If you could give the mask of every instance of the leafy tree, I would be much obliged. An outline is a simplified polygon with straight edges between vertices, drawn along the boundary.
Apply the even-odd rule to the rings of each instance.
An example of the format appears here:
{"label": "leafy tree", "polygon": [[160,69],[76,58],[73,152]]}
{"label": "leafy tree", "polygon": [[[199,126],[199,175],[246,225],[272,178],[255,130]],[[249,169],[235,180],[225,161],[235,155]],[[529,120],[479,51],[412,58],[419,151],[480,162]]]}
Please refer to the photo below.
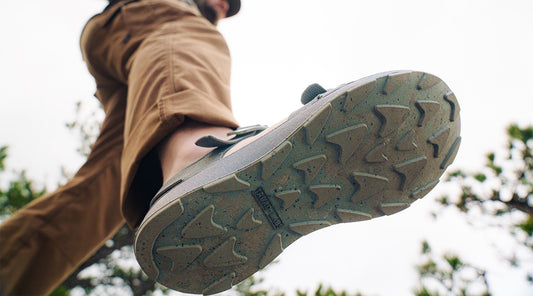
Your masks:
{"label": "leafy tree", "polygon": [[[285,296],[285,293],[279,291],[278,293],[257,288],[259,284],[263,283],[263,278],[259,275],[256,274],[255,276],[251,276],[245,280],[235,286],[233,289],[239,296],[265,296],[269,295],[278,296]],[[345,291],[336,291],[330,287],[325,290],[321,283],[314,292],[310,292],[297,290],[295,294],[298,296],[352,296]],[[364,296],[360,292],[352,295],[355,296]]]}
{"label": "leafy tree", "polygon": [[[458,196],[445,196],[438,201],[443,208],[457,208],[467,219],[472,225],[476,225],[480,215],[484,217],[484,227],[490,221],[489,227],[504,229],[515,242],[516,246],[514,253],[506,259],[510,266],[527,269],[530,275],[523,279],[533,285],[533,269],[530,262],[524,262],[523,256],[518,256],[517,252],[525,252],[533,256],[533,127],[522,128],[514,124],[507,128],[508,142],[506,155],[501,157],[495,153],[488,153],[486,166],[480,171],[471,172],[457,171],[450,174],[447,182],[460,187]],[[422,249],[423,263],[418,266],[418,270],[422,284],[416,291],[416,295],[441,295],[438,291],[444,291],[445,295],[491,295],[487,274],[483,269],[464,262],[457,255],[449,254],[440,257],[432,252],[428,243],[424,241]],[[427,282],[431,282],[433,289],[429,288]],[[475,287],[477,292],[470,291]]]}
{"label": "leafy tree", "polygon": [[[312,294],[311,295],[318,296],[349,296],[349,295],[346,291],[342,291],[338,292],[334,290],[330,287],[324,290],[322,285],[319,285],[316,291]],[[305,292],[297,291],[297,295],[300,296],[305,296],[310,295],[308,292]],[[354,295],[357,296],[362,296],[361,292]]]}
{"label": "leafy tree", "polygon": [[490,296],[489,286],[485,270],[464,262],[456,255],[451,253],[445,254],[441,257],[436,256],[432,251],[428,241],[422,242],[422,257],[423,263],[417,266],[418,271],[424,281],[438,287],[433,290],[424,285],[414,292],[416,296],[436,296],[440,295],[438,290],[445,291],[446,295],[469,295]]}
{"label": "leafy tree", "polygon": [[[23,170],[13,172],[15,176],[13,180],[9,181],[9,186],[5,189],[0,187],[0,219],[14,213],[14,212],[33,200],[40,197],[46,192],[46,188],[36,189],[33,181],[29,180],[26,176],[26,172]],[[4,176],[7,174],[4,163],[7,157],[8,147],[2,146],[0,149],[0,173]],[[1,177],[0,181],[4,181]]]}

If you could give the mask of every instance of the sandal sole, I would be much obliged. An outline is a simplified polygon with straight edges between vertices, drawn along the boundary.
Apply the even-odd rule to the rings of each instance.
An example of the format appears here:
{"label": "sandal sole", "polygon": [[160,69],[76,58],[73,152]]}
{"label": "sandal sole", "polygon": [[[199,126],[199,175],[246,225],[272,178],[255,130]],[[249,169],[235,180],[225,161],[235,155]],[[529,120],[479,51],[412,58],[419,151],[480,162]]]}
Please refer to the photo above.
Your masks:
{"label": "sandal sole", "polygon": [[283,250],[300,237],[325,227],[339,223],[363,221],[401,211],[433,189],[446,169],[455,157],[461,141],[460,132],[459,106],[453,92],[436,76],[420,72],[400,71],[380,74],[347,84],[319,96],[289,117],[287,122],[231,155],[222,159],[219,164],[169,190],[149,213],[138,230],[135,245],[136,258],[147,275],[169,288],[188,293],[214,294],[229,289],[272,262]]}

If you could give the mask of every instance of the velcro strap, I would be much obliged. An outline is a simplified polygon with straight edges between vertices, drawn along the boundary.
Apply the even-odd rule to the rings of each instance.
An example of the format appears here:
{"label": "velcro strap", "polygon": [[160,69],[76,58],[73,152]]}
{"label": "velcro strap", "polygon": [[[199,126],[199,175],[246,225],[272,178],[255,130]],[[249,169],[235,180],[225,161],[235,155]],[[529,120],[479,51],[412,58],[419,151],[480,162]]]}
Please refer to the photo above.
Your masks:
{"label": "velcro strap", "polygon": [[196,145],[200,147],[211,148],[215,148],[226,147],[237,143],[245,139],[253,136],[258,134],[268,127],[261,125],[255,125],[251,126],[239,128],[227,134],[230,135],[234,135],[234,137],[228,140],[218,138],[214,136],[210,135],[203,137],[196,141]]}

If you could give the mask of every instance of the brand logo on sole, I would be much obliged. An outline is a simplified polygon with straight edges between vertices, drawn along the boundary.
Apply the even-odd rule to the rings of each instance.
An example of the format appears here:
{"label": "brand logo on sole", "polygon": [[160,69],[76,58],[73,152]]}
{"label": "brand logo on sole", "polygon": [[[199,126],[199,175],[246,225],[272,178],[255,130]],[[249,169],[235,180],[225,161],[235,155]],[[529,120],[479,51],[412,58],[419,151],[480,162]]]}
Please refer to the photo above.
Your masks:
{"label": "brand logo on sole", "polygon": [[261,186],[254,191],[251,192],[255,200],[262,210],[265,215],[268,219],[270,223],[274,230],[284,226],[284,224],[279,215],[274,208],[272,203]]}

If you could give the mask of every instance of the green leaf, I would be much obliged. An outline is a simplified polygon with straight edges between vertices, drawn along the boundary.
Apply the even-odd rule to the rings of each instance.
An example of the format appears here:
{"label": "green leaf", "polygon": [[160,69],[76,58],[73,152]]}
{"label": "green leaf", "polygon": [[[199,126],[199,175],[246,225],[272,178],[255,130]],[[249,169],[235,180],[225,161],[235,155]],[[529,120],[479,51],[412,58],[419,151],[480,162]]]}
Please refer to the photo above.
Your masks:
{"label": "green leaf", "polygon": [[321,296],[322,294],[321,289],[322,291],[323,286],[322,288],[322,284],[321,283],[315,292],[315,296]]}
{"label": "green leaf", "polygon": [[493,153],[489,153],[487,156],[488,159],[490,163],[493,163],[495,160],[495,154]]}
{"label": "green leaf", "polygon": [[422,254],[427,254],[431,252],[431,248],[428,242],[424,240],[422,243]]}
{"label": "green leaf", "polygon": [[26,176],[25,171],[21,171],[18,175],[15,180],[10,181],[8,189],[5,191],[0,191],[0,216],[5,215],[10,215],[30,202],[40,197],[45,194],[46,190],[45,188],[39,190],[34,188],[33,181],[29,180]]}
{"label": "green leaf", "polygon": [[477,181],[482,182],[484,182],[487,178],[485,174],[479,173],[474,176],[474,177]]}
{"label": "green leaf", "polygon": [[417,266],[418,273],[422,276],[433,275],[437,273],[437,264],[431,259],[429,259],[425,264]]}
{"label": "green leaf", "polygon": [[465,178],[466,176],[466,175],[463,171],[459,170],[451,172],[448,175],[448,180],[450,180],[454,178]]}
{"label": "green leaf", "polygon": [[438,200],[438,201],[440,204],[445,206],[450,205],[449,201],[449,197],[448,196],[444,196],[439,199]]}
{"label": "green leaf", "polygon": [[532,216],[528,216],[530,217],[523,222],[517,225],[518,227],[528,234],[528,236],[533,236],[533,218]]}
{"label": "green leaf", "polygon": [[449,264],[453,271],[457,271],[459,269],[463,266],[463,264],[459,257],[454,255],[446,255],[444,259],[445,259],[448,264]]}
{"label": "green leaf", "polygon": [[432,292],[428,291],[428,289],[424,286],[420,289],[422,290],[415,291],[415,296],[438,296],[441,295],[437,292]]}
{"label": "green leaf", "polygon": [[0,149],[0,171],[4,171],[5,170],[5,166],[4,162],[7,157],[7,151],[8,147],[6,146],[1,146]]}
{"label": "green leaf", "polygon": [[511,124],[508,128],[507,130],[507,134],[512,138],[510,139],[520,139],[521,137],[521,132],[519,126],[515,124]]}
{"label": "green leaf", "polygon": [[503,171],[502,167],[493,165],[488,165],[488,167],[494,171],[497,176],[501,175]]}
{"label": "green leaf", "polygon": [[70,290],[62,286],[60,286],[51,293],[50,292],[49,296],[69,296],[71,295]]}

